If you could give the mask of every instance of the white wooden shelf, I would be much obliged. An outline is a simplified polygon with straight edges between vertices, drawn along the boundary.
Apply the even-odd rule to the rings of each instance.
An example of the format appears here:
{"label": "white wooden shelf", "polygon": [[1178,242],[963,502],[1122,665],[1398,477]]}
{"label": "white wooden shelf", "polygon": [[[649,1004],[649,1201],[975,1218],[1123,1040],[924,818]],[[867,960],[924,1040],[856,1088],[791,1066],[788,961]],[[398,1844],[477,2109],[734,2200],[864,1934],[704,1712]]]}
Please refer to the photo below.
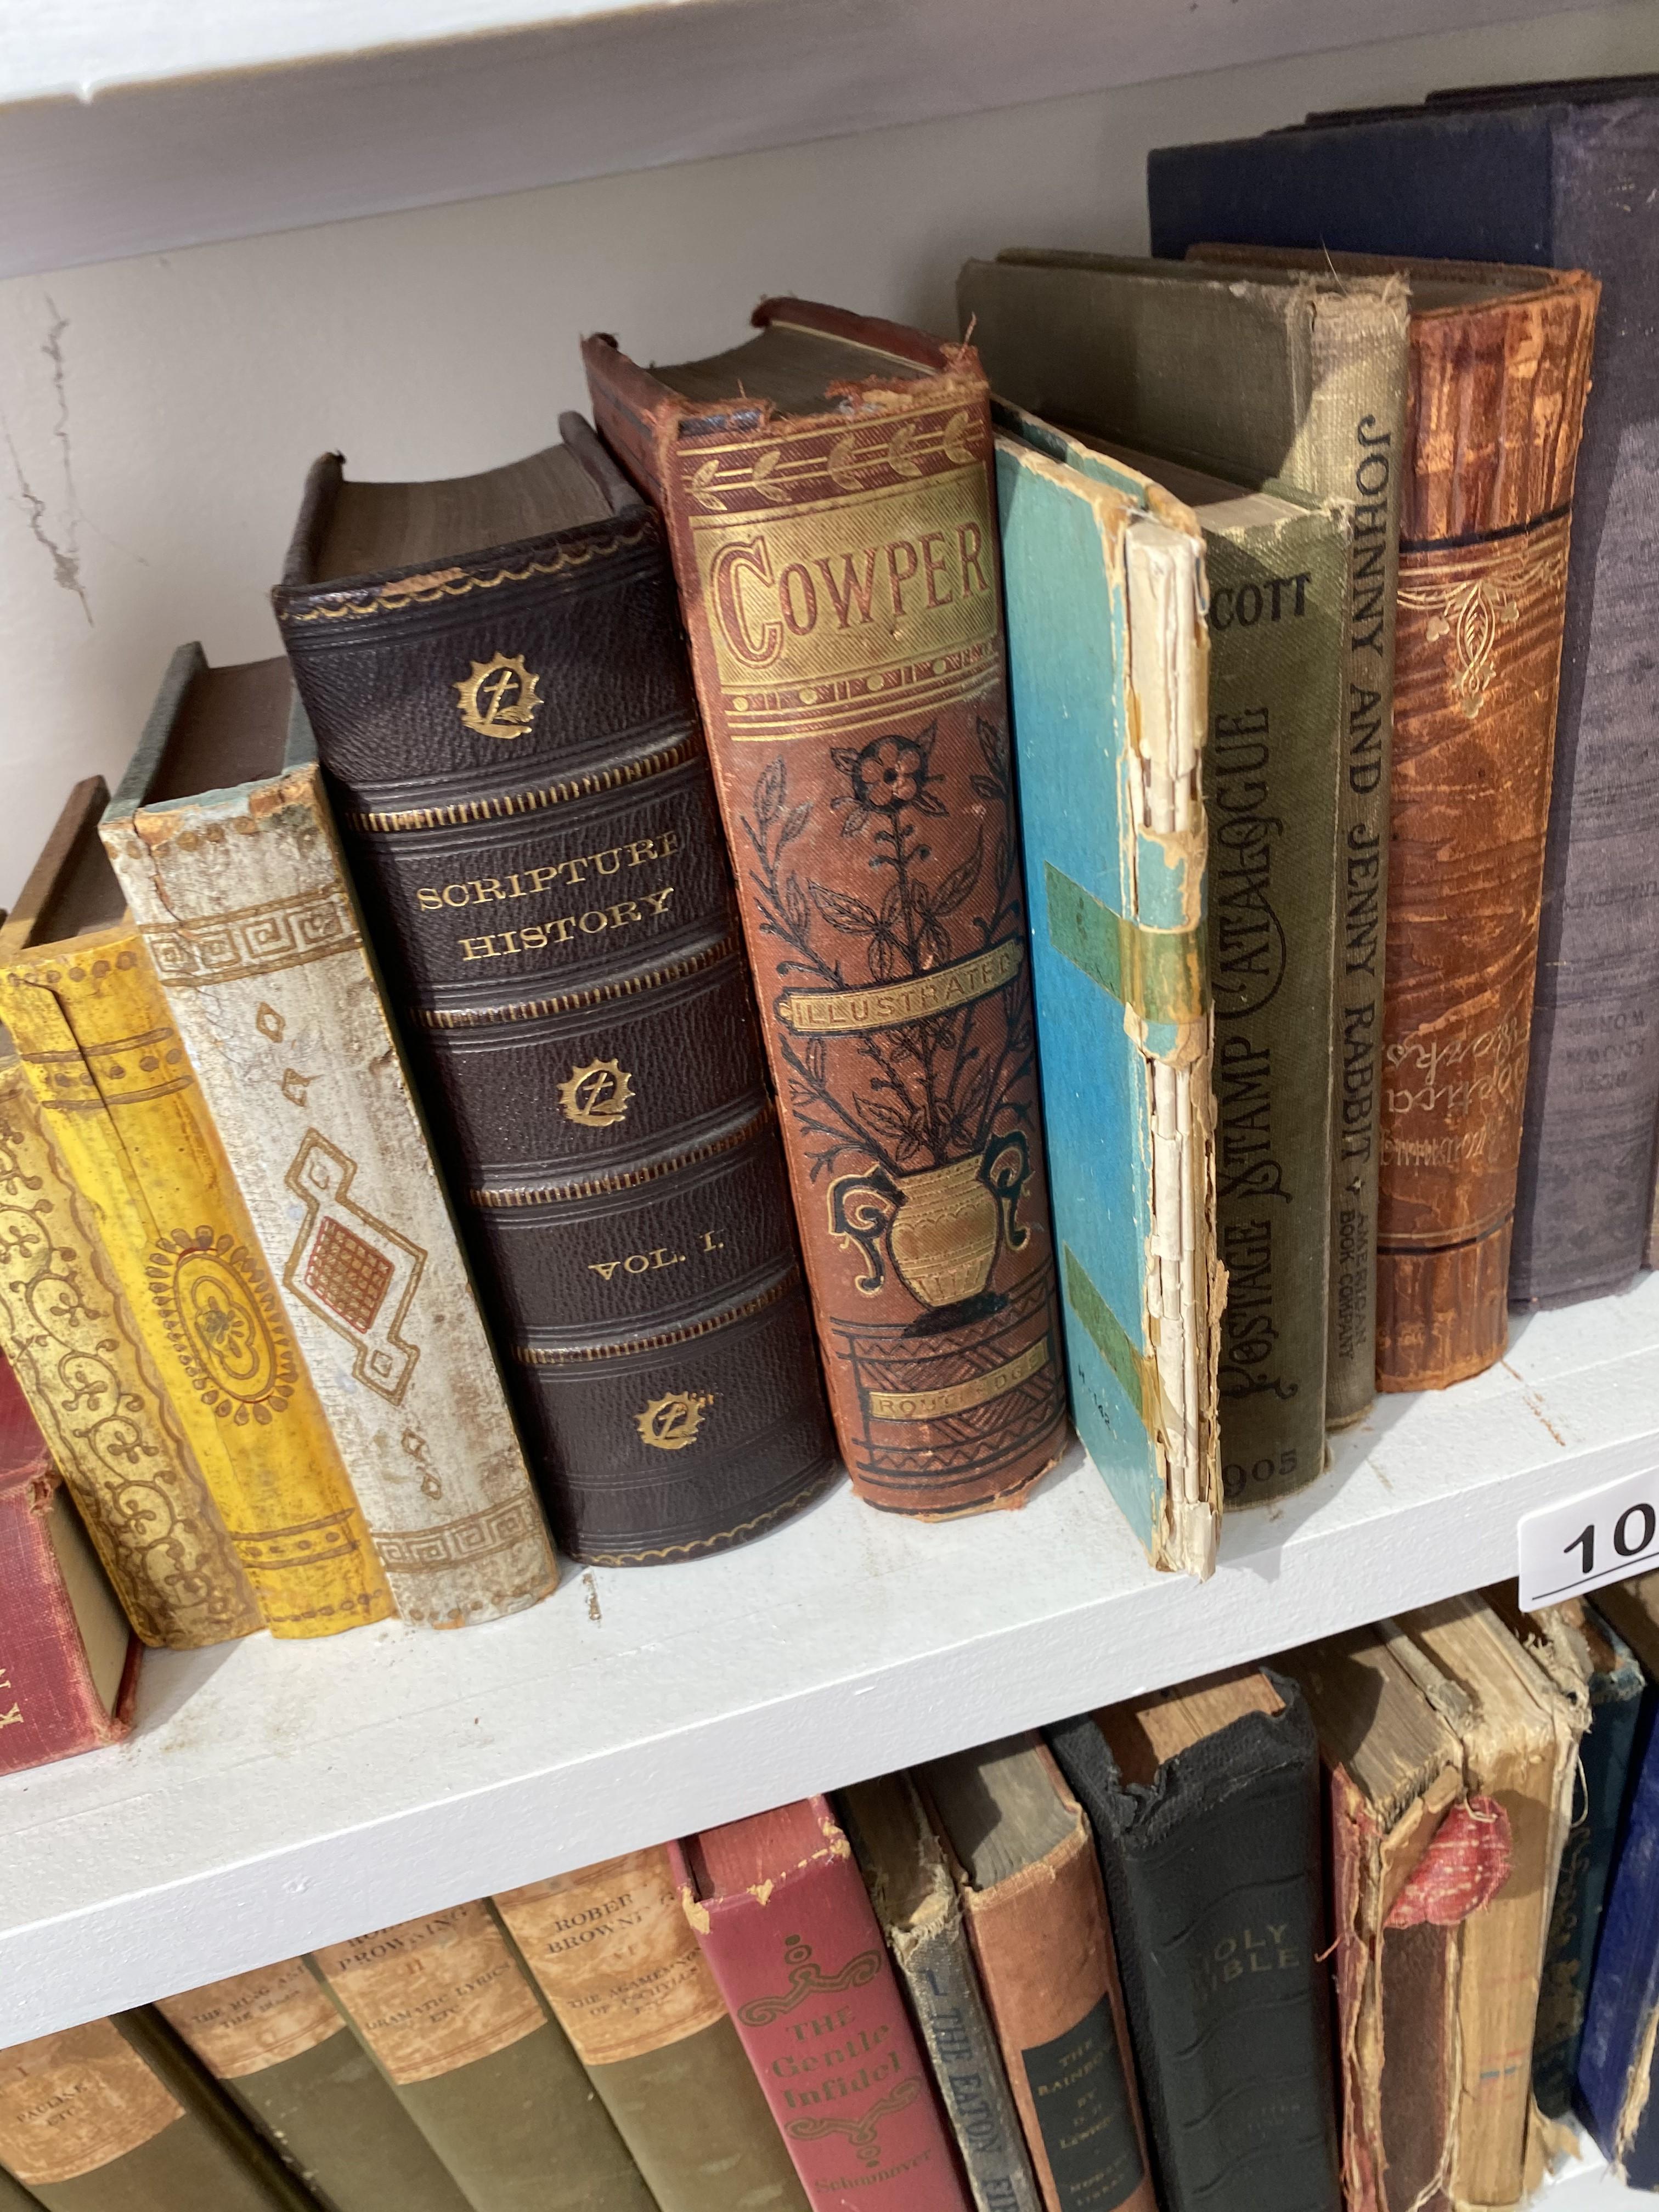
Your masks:
{"label": "white wooden shelf", "polygon": [[[1595,0],[1397,0],[1382,15],[1345,0],[8,0],[0,22],[0,276],[527,187],[1356,45],[1369,38],[1469,27],[1595,4]],[[477,307],[459,301],[458,328]]]}
{"label": "white wooden shelf", "polygon": [[150,1654],[130,1742],[0,1782],[0,2045],[456,1902],[1030,1725],[1512,1574],[1519,1514],[1659,1460],[1659,1276],[1617,1298],[1517,1322],[1506,1362],[1449,1393],[1388,1401],[1339,1443],[1334,1468],[1283,1509],[1240,1515],[1224,1528],[1220,1568],[1209,1585],[1153,1574],[1079,1448],[1023,1511],[927,1528],[870,1511],[842,1488],[787,1528],[727,1557],[683,1566],[570,1574],[556,1596],[518,1620],[440,1636],[388,1626],[307,1644],[257,1638],[193,1655]]}
{"label": "white wooden shelf", "polygon": [[1538,2200],[1539,2212],[1637,2212],[1637,2207],[1653,2207],[1652,2194],[1625,2187],[1586,2138],[1583,2154],[1552,2174]]}

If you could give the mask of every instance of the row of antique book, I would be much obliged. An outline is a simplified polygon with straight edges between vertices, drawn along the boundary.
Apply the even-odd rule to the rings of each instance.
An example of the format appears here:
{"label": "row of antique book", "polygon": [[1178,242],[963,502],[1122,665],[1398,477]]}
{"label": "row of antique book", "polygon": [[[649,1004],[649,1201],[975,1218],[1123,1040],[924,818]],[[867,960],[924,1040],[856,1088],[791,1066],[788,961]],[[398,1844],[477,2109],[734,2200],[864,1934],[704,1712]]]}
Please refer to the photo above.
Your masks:
{"label": "row of antique book", "polygon": [[1649,2112],[1659,1977],[1658,1576],[1524,1618],[1504,1592],[1462,1599],[1021,1736],[386,1929],[0,2053],[0,2166],[48,2212],[803,2212],[809,2204],[918,2212],[1401,2212],[1431,2204],[1516,2205],[1575,2139],[1575,2114],[1636,2184],[1659,2187],[1659,2118]]}
{"label": "row of antique book", "polygon": [[[794,300],[764,303],[751,341],[717,358],[646,371],[602,337],[585,348],[595,418],[520,465],[455,481],[366,484],[317,465],[274,601],[287,659],[221,670],[181,647],[118,792],[80,786],[0,936],[0,1189],[8,1207],[0,1340],[140,1636],[187,1645],[252,1631],[314,1636],[387,1615],[452,1626],[532,1604],[556,1577],[537,1495],[568,1552],[606,1565],[686,1559],[761,1533],[818,1496],[842,1462],[872,1505],[933,1518],[1019,1502],[1078,1429],[1155,1562],[1207,1574],[1224,1504],[1273,1500],[1319,1473],[1326,1431],[1386,1389],[1445,1383],[1498,1358],[1507,1307],[1606,1291],[1642,1258],[1659,1074],[1652,686],[1639,592],[1658,238],[1634,179],[1659,178],[1659,100],[1645,84],[1517,93],[1156,158],[1153,222],[1164,260],[1017,251],[962,272],[961,315],[978,349]],[[1400,259],[1459,246],[1459,241],[1528,266]],[[1481,198],[1456,180],[1502,155],[1504,183]],[[1275,247],[1207,243],[1257,216]],[[1396,249],[1338,267],[1324,243]]]}

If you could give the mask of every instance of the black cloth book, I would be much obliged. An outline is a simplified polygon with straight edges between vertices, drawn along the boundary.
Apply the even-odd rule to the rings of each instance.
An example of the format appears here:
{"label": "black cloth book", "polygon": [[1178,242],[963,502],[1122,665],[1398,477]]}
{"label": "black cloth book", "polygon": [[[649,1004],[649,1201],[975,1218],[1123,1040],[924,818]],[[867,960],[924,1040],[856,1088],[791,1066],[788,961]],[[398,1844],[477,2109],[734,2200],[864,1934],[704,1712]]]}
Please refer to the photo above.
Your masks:
{"label": "black cloth book", "polygon": [[1340,2212],[1338,2147],[1330,2064],[1329,1971],[1324,1954],[1319,1750],[1314,1726],[1297,1685],[1269,1669],[1245,1668],[1231,1676],[1075,1718],[1049,1731],[1050,1746],[1095,1831],[1152,2151],[1156,2195],[1164,2212]]}
{"label": "black cloth book", "polygon": [[[1565,1303],[1618,1288],[1641,1262],[1653,1185],[1650,1169],[1659,1090],[1659,678],[1647,602],[1659,552],[1659,79],[1650,76],[1440,93],[1422,107],[1341,112],[1253,140],[1158,149],[1148,157],[1152,252],[1175,257],[1206,242],[1225,241],[1585,268],[1602,282],[1593,382],[1577,468],[1557,739],[1528,1082],[1510,1279],[1511,1301],[1533,1306]],[[1471,611],[1479,620],[1503,623],[1503,605]]]}

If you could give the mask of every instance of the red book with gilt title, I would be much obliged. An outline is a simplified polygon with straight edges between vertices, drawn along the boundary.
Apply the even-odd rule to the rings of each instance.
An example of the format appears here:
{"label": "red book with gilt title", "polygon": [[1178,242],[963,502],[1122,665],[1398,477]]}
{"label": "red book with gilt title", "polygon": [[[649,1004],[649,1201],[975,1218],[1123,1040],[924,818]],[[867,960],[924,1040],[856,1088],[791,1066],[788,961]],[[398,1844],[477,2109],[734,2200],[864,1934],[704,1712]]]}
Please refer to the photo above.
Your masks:
{"label": "red book with gilt title", "polygon": [[932,2084],[850,1844],[822,1796],[697,1834],[668,1848],[686,1911],[812,2205],[831,2212],[972,2212]]}
{"label": "red book with gilt title", "polygon": [[642,369],[601,337],[583,348],[598,426],[665,518],[762,1017],[837,1438],[859,1495],[879,1508],[933,1519],[1021,1502],[1066,1441],[1064,1369],[1040,1125],[1024,883],[1016,830],[987,384],[972,349],[808,301],[775,299],[755,311],[761,335],[712,360]]}
{"label": "red book with gilt title", "polygon": [[114,1741],[128,1733],[141,1650],[52,1461],[46,1444],[9,1366],[0,1361],[0,1775],[20,1771]]}

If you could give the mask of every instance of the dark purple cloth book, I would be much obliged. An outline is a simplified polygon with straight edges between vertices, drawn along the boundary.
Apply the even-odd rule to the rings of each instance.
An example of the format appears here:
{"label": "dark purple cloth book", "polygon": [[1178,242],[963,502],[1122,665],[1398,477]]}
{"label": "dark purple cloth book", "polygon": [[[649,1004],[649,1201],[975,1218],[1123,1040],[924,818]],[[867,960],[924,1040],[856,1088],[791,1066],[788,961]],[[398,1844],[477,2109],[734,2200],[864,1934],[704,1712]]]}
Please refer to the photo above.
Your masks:
{"label": "dark purple cloth book", "polygon": [[1640,1266],[1653,1188],[1652,1161],[1659,1094],[1659,658],[1648,603],[1659,556],[1659,78],[1645,77],[1436,94],[1425,107],[1347,112],[1250,141],[1158,149],[1148,160],[1152,252],[1175,257],[1210,240],[1587,268],[1602,281],[1591,395],[1577,469],[1559,709],[1526,1112],[1509,1288],[1513,1303],[1563,1304],[1617,1288]]}

